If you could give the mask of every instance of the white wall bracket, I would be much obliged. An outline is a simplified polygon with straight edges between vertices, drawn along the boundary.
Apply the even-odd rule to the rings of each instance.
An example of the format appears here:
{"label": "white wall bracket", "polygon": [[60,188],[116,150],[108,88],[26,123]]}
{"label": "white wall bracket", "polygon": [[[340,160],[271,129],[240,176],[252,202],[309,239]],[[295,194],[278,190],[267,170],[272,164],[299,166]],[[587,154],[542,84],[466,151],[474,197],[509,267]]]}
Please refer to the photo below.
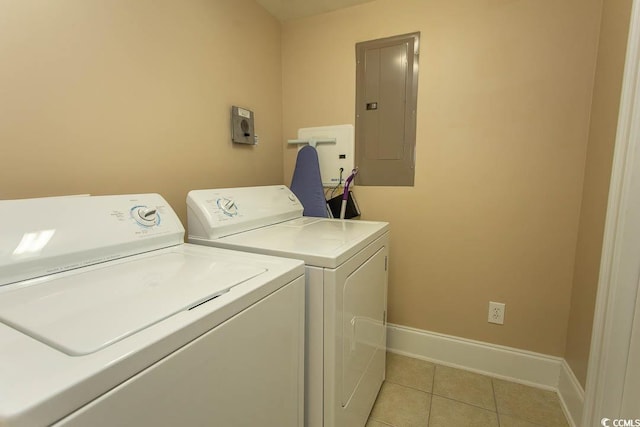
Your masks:
{"label": "white wall bracket", "polygon": [[310,138],[308,139],[298,139],[288,140],[288,144],[297,145],[303,144],[307,144],[315,148],[317,144],[324,143],[331,143],[335,144],[338,140],[335,138],[326,138],[318,139],[314,138]]}

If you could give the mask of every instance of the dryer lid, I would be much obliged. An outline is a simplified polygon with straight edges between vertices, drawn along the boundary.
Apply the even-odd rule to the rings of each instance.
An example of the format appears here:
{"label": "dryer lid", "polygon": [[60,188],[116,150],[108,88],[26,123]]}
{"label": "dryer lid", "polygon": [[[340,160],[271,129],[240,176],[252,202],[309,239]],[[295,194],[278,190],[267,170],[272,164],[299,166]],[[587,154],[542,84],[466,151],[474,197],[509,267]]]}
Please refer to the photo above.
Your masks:
{"label": "dryer lid", "polygon": [[[245,250],[283,257],[300,259],[304,260],[306,265],[329,268],[335,268],[389,231],[389,225],[385,222],[380,222],[356,220],[343,220],[308,217],[303,217],[257,229],[229,236],[213,241],[213,244],[230,249]],[[192,242],[208,244],[206,240],[192,239]]]}
{"label": "dryer lid", "polygon": [[191,254],[169,249],[159,252],[147,254],[28,282],[4,292],[0,301],[0,321],[36,339],[69,355],[82,355],[95,352],[157,323],[179,312],[190,309],[225,293],[235,286],[263,273],[268,270],[242,263]]}

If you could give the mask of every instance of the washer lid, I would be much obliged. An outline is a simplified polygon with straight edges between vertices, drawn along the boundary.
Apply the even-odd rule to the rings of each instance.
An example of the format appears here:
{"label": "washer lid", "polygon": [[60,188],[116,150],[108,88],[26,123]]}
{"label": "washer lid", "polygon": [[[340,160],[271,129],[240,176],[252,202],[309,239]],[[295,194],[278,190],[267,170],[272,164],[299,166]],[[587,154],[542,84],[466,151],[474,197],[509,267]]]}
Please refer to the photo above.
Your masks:
{"label": "washer lid", "polygon": [[0,321],[69,355],[82,355],[92,353],[163,320],[178,312],[190,309],[229,291],[232,287],[263,273],[266,269],[228,261],[216,261],[210,257],[176,251],[153,255],[147,254],[83,269],[46,279],[35,279],[30,285],[18,287],[2,294],[0,301]]}

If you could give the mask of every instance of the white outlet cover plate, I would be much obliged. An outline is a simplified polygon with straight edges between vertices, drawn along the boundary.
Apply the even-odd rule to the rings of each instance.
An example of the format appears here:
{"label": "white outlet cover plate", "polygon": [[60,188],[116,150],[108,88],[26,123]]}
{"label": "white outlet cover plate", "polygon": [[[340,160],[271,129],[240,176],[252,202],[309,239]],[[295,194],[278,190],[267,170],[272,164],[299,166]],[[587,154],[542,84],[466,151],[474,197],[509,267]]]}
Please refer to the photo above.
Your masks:
{"label": "white outlet cover plate", "polygon": [[504,324],[505,304],[491,301],[489,303],[488,322],[496,324]]}

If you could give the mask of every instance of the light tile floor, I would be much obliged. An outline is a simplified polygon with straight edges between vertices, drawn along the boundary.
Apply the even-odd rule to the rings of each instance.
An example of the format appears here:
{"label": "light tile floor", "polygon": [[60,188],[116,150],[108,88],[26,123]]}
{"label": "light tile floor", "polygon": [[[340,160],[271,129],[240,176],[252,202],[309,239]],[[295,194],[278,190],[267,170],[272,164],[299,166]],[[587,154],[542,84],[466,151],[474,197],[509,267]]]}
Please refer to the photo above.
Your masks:
{"label": "light tile floor", "polygon": [[382,386],[367,423],[366,427],[456,427],[460,426],[487,427],[569,427],[556,392],[539,389],[470,372],[431,363],[387,352],[386,379]]}

